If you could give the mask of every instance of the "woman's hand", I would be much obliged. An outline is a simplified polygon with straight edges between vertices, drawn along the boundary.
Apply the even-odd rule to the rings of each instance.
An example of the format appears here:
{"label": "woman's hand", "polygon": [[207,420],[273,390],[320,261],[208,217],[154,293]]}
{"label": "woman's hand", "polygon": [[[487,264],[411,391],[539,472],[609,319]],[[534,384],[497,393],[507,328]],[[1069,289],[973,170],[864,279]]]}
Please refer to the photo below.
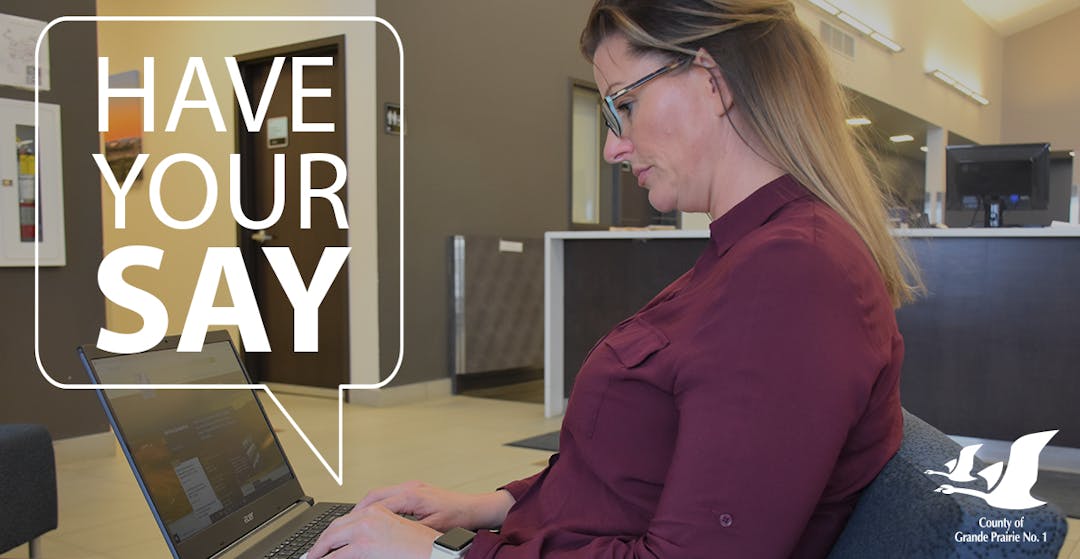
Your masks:
{"label": "woman's hand", "polygon": [[[306,554],[307,559],[319,559],[325,556],[331,559],[426,559],[430,557],[433,542],[441,533],[456,527],[469,529],[494,528],[500,526],[515,501],[509,492],[502,490],[487,494],[473,495],[454,492],[413,481],[372,491],[359,502],[352,512],[332,522]],[[408,514],[418,518],[418,523],[405,519],[399,514]]]}
{"label": "woman's hand", "polygon": [[509,492],[502,490],[491,493],[476,495],[453,492],[420,482],[414,481],[375,490],[362,499],[356,507],[362,509],[376,503],[395,513],[413,515],[424,525],[442,532],[458,527],[472,530],[496,528],[501,526],[509,510],[515,501]]}
{"label": "woman's hand", "polygon": [[405,519],[379,504],[374,504],[363,508],[358,506],[352,512],[333,521],[305,555],[309,559],[319,559],[325,557],[329,559],[430,559],[433,542],[440,536],[438,532],[422,524]]}

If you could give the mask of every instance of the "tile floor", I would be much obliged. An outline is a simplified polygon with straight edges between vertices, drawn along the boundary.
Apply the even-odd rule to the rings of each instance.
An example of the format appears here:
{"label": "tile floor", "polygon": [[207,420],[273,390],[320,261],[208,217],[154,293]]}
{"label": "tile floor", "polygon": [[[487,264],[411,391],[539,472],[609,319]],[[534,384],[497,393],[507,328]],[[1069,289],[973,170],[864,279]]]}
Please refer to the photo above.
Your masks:
{"label": "tile floor", "polygon": [[[477,398],[449,397],[422,403],[387,408],[345,407],[345,485],[339,487],[271,402],[266,408],[306,492],[318,500],[354,502],[375,487],[416,479],[467,492],[488,491],[510,480],[530,475],[546,465],[547,452],[502,446],[507,442],[558,429],[559,419],[544,419],[542,405]],[[165,558],[170,556],[123,455],[58,465],[60,527],[42,538],[42,559]],[[304,396],[278,395],[292,416],[332,465],[336,465],[337,408],[332,400]],[[1080,559],[1080,520],[1069,520],[1069,535],[1058,558]],[[3,555],[8,558],[28,557],[25,545]]]}

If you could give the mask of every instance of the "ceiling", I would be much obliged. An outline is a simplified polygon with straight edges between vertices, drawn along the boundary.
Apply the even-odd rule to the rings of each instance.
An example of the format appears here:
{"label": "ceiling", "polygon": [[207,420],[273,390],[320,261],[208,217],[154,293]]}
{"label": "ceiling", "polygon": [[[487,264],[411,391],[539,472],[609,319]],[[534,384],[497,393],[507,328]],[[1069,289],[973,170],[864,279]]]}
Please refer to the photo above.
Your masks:
{"label": "ceiling", "polygon": [[1008,36],[1045,22],[1060,15],[1076,9],[1080,9],[1080,0],[962,0],[965,4],[984,20],[996,31],[1003,36]]}

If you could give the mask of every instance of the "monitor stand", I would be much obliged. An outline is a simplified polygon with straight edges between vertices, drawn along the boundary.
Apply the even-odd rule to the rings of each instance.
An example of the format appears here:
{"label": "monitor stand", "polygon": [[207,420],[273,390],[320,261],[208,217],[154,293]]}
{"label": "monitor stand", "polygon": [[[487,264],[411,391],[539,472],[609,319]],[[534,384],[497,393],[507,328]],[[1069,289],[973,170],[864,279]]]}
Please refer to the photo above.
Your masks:
{"label": "monitor stand", "polygon": [[1003,222],[1005,206],[1003,200],[997,196],[993,196],[983,200],[983,204],[985,209],[984,220],[984,227],[991,228],[996,228],[1005,226]]}

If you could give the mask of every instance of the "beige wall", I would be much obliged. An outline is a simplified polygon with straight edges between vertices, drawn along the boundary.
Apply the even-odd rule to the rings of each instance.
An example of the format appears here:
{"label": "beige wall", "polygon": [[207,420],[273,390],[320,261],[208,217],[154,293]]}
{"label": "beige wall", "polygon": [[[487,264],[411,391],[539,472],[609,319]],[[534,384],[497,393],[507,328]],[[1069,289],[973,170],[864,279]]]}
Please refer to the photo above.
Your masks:
{"label": "beige wall", "polygon": [[1057,150],[1080,148],[1080,62],[1076,62],[1076,54],[1080,52],[1080,8],[1037,26],[1010,36],[1006,41],[1005,60],[1003,140],[1007,142],[1024,142],[1047,141]]}
{"label": "beige wall", "polygon": [[[851,60],[830,50],[833,66],[839,80],[846,85],[944,128],[958,133],[981,143],[994,143],[1000,141],[1002,113],[1004,105],[1001,85],[1003,73],[1004,40],[959,0],[830,0],[837,6],[891,37],[906,49],[894,55],[867,39],[856,39],[856,57]],[[980,92],[992,102],[984,108],[925,74],[939,68]],[[795,0],[800,16],[816,35],[822,18],[842,28],[835,19],[811,6],[803,0]]]}
{"label": "beige wall", "polygon": [[[142,68],[144,56],[156,56],[155,105],[156,132],[144,133],[143,152],[151,155],[144,178],[128,194],[126,230],[114,229],[114,196],[102,183],[103,239],[105,253],[122,246],[144,243],[165,250],[161,271],[133,267],[124,275],[129,282],[146,287],[162,300],[170,315],[169,333],[180,333],[207,246],[236,246],[236,225],[229,210],[228,154],[235,152],[233,94],[222,57],[343,34],[346,38],[347,165],[349,172],[348,208],[350,227],[349,290],[352,382],[372,382],[378,380],[377,281],[376,273],[375,156],[376,113],[375,108],[375,23],[357,22],[255,23],[186,23],[102,22],[98,29],[99,56],[110,56],[110,73]],[[149,173],[164,156],[180,152],[196,153],[211,162],[220,183],[215,214],[204,226],[186,232],[167,229],[151,212],[149,202]],[[209,0],[193,0],[181,3],[153,3],[140,0],[98,0],[98,15],[375,15],[375,0],[324,0],[314,7],[309,3],[274,0],[217,2]],[[176,132],[163,132],[188,56],[204,56],[228,132],[215,132],[205,111],[186,111]],[[163,189],[164,205],[176,219],[190,219],[201,210],[205,194],[203,177],[189,165],[179,165],[166,174]],[[105,314],[109,329],[130,333],[141,327],[141,319],[132,312],[109,303]],[[190,97],[198,98],[197,86]]]}

